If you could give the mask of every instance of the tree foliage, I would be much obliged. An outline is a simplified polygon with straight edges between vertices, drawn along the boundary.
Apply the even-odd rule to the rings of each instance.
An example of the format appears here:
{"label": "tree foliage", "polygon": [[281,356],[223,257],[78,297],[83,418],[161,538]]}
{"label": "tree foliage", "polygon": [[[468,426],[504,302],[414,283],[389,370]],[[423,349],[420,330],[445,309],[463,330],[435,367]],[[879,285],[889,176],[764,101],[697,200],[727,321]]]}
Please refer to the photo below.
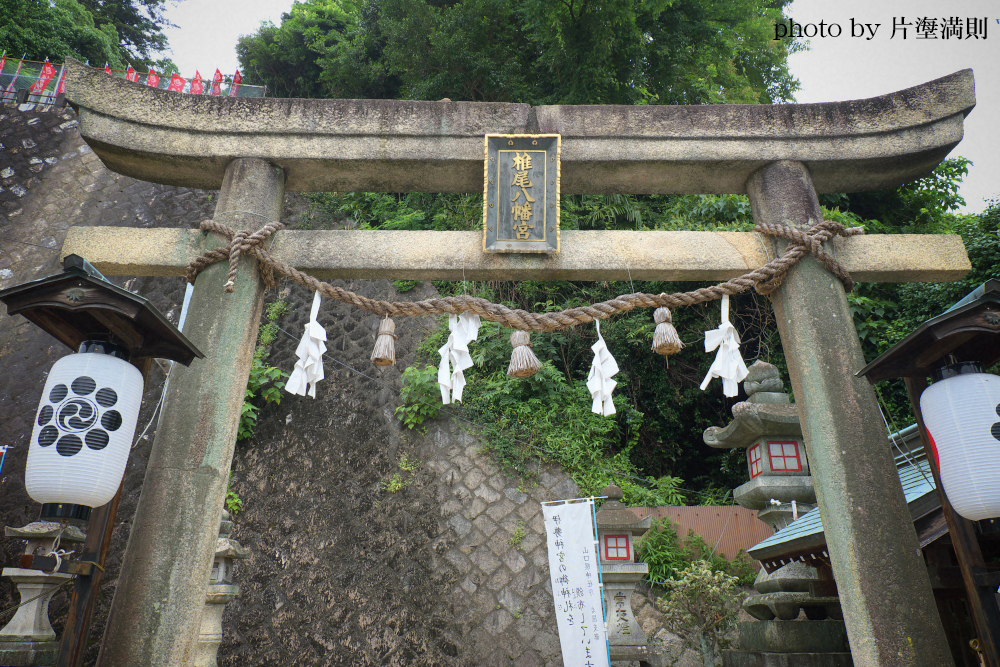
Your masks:
{"label": "tree foliage", "polygon": [[680,637],[686,646],[700,653],[704,667],[714,667],[720,663],[721,651],[729,645],[729,632],[735,625],[739,615],[740,603],[743,594],[735,577],[714,569],[708,561],[697,561],[688,566],[668,582],[668,591],[659,601],[659,606],[664,615],[667,629]]}
{"label": "tree foliage", "polygon": [[49,58],[56,62],[63,60],[68,56],[103,65],[106,61],[114,67],[124,67],[119,45],[119,36],[113,25],[98,26],[92,13],[82,4],[74,0],[56,0],[56,7],[50,7],[48,1],[30,0],[0,0],[0,42],[7,51],[8,57],[19,58],[23,55],[26,59],[40,61]]}
{"label": "tree foliage", "polygon": [[164,15],[166,0],[80,0],[81,4],[92,13],[98,27],[102,29],[113,28],[120,38],[120,49],[123,59],[139,69],[144,69],[161,62],[155,57],[167,48],[167,39],[162,30],[171,25]]}
{"label": "tree foliage", "polygon": [[158,52],[166,48],[167,41],[161,30],[168,24],[162,13],[165,0],[55,0],[54,7],[46,0],[0,0],[0,43],[10,56],[40,61],[49,58],[56,63],[71,56],[101,67],[107,62],[114,68],[123,68],[128,64],[143,68],[161,62],[152,60]]}
{"label": "tree foliage", "polygon": [[283,15],[281,25],[265,24],[253,35],[242,37],[236,50],[243,68],[280,95],[308,97],[440,99],[523,102],[535,104],[637,104],[764,103],[790,99],[797,85],[787,70],[786,55],[798,47],[793,41],[771,39],[774,21],[781,20],[787,0],[617,0],[601,3],[590,0],[543,1],[539,0],[305,0]]}

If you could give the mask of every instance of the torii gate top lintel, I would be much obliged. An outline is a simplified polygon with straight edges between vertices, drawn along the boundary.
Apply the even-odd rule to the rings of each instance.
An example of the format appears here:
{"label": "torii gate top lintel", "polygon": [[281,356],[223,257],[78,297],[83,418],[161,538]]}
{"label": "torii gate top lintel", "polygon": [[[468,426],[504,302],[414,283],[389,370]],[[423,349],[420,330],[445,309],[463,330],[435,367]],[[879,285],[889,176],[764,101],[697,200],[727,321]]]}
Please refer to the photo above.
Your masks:
{"label": "torii gate top lintel", "polygon": [[207,189],[219,189],[227,163],[242,157],[259,157],[285,170],[287,191],[481,192],[485,133],[557,133],[563,136],[563,193],[745,193],[748,176],[763,165],[779,160],[799,161],[808,167],[817,192],[849,192],[894,187],[929,173],[963,137],[963,119],[975,105],[974,76],[968,69],[907,89],[868,99],[817,104],[654,106],[537,106],[509,103],[239,98],[186,95],[124,81],[67,58],[67,94],[80,116],[82,135],[111,170],[146,181]]}

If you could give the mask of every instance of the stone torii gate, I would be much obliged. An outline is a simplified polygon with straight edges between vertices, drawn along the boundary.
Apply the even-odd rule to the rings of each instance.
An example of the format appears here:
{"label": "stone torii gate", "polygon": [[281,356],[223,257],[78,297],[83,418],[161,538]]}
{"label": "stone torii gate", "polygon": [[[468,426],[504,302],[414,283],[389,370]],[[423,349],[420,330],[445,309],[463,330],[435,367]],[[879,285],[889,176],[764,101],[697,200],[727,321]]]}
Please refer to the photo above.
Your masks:
{"label": "stone torii gate", "polygon": [[[219,98],[183,95],[136,85],[67,61],[67,95],[78,110],[82,135],[109,169],[127,176],[172,185],[221,190],[214,220],[250,231],[280,217],[284,190],[481,192],[484,134],[491,133],[557,133],[562,135],[564,193],[747,193],[756,221],[807,228],[822,218],[816,194],[894,187],[929,173],[962,138],[964,116],[974,107],[973,76],[969,69],[904,91],[866,100],[812,105],[624,106],[543,106],[497,103]],[[952,662],[871,386],[853,374],[865,364],[842,284],[818,262],[805,258],[771,297],[791,375],[856,666],[948,665]],[[234,293],[223,294],[227,266],[211,265],[196,281],[185,332],[207,357],[173,373],[104,637],[99,665],[185,665],[193,655],[264,291],[251,259],[243,257]],[[493,279],[649,280],[726,280],[764,264],[775,251],[772,241],[753,233],[677,232],[564,232],[559,255],[483,255],[479,232],[281,231],[271,245],[272,254],[318,278]],[[85,256],[107,275],[181,276],[192,259],[222,242],[197,230],[73,228],[62,251]],[[959,279],[971,268],[961,241],[955,236],[867,235],[827,243],[857,281],[942,281]]]}

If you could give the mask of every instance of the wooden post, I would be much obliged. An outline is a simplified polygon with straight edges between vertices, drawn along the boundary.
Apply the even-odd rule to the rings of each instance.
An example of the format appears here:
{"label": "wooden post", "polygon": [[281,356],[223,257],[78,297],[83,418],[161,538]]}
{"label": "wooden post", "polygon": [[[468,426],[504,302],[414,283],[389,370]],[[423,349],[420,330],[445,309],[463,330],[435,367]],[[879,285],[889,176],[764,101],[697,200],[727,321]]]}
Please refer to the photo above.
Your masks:
{"label": "wooden post", "polygon": [[[216,263],[199,275],[190,303],[185,335],[207,355],[188,367],[175,367],[167,391],[148,466],[97,664],[106,667],[169,665],[180,667],[191,663],[197,641],[237,432],[262,309],[263,288],[254,259],[243,257],[233,293],[224,293],[229,262]],[[214,219],[233,227],[254,230],[280,217],[284,190],[284,172],[260,159],[240,158],[228,164]],[[205,249],[221,245],[214,235],[204,234]]]}
{"label": "wooden post", "polygon": [[997,602],[995,584],[988,586],[977,578],[987,576],[987,570],[973,522],[957,514],[947,498],[941,481],[939,465],[931,447],[921,411],[919,397],[927,386],[926,378],[905,377],[904,380],[929,464],[931,469],[965,587],[968,606],[979,641],[979,649],[987,667],[1000,667],[997,644],[1000,639],[1000,609]]}
{"label": "wooden post", "polygon": [[[953,665],[909,511],[904,498],[873,389],[865,379],[854,376],[865,364],[842,283],[817,261],[808,257],[795,266],[771,297],[795,395],[853,657],[856,667],[913,667]],[[756,221],[807,228],[823,219],[809,170],[799,162],[778,161],[760,169],[746,183]]]}

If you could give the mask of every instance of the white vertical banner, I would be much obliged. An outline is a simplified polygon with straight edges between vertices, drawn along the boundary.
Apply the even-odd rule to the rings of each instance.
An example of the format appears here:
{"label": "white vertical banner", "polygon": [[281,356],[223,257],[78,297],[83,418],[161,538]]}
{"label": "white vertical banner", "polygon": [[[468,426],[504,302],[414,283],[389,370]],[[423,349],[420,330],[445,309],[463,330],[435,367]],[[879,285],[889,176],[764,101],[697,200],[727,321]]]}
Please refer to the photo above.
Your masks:
{"label": "white vertical banner", "polygon": [[564,665],[568,667],[611,667],[602,601],[602,593],[593,514],[594,508],[593,497],[580,502],[565,502],[561,504],[543,504],[543,511],[547,536],[550,577]]}

